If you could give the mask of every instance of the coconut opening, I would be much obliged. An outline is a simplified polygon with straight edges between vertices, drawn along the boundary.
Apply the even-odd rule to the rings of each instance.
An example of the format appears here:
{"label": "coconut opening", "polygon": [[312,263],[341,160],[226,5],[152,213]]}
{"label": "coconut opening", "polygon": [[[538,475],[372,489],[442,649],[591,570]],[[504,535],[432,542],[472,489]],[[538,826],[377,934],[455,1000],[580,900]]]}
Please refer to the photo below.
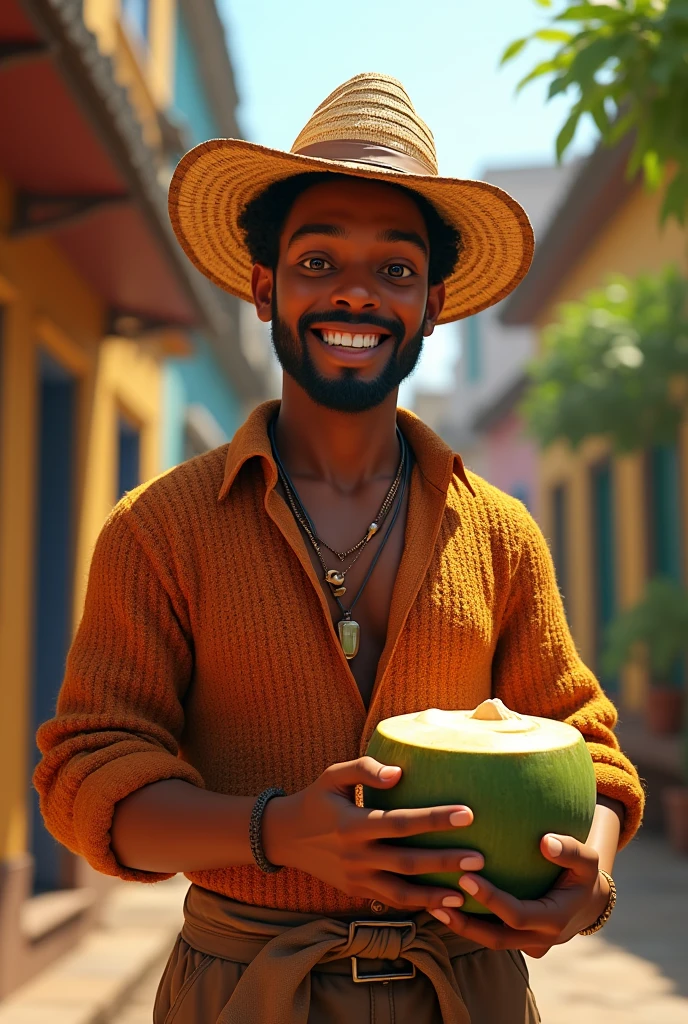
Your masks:
{"label": "coconut opening", "polygon": [[523,721],[523,716],[511,710],[498,698],[490,698],[482,702],[469,716],[471,719],[485,721],[499,721],[514,720]]}
{"label": "coconut opening", "polygon": [[417,723],[436,729],[465,733],[472,730],[505,733],[520,733],[531,732],[540,728],[538,721],[528,716],[523,716],[511,710],[498,698],[493,698],[483,701],[474,711],[448,711],[435,708],[431,708],[417,714],[414,718]]}

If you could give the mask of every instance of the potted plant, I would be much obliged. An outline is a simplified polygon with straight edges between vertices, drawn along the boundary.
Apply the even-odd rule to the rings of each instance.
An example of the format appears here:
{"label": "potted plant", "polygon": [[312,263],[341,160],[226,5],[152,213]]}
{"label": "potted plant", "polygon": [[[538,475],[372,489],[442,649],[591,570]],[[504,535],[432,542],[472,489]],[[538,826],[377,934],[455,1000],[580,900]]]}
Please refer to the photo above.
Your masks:
{"label": "potted plant", "polygon": [[651,683],[646,702],[646,723],[651,732],[659,734],[675,733],[680,730],[683,717],[684,687],[675,681],[676,667],[688,649],[688,590],[673,580],[657,576],[648,583],[644,596],[636,605],[618,615],[609,626],[605,638],[605,648],[602,661],[605,672],[616,673],[625,665],[631,662],[639,663],[648,669]]}

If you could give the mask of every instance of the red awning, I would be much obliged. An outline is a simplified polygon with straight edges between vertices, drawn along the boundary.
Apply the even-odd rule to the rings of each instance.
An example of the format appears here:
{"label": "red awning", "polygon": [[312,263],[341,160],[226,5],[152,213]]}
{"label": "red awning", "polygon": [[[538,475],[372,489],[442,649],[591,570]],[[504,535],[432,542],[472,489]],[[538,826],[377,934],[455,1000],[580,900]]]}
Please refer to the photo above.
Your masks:
{"label": "red awning", "polygon": [[[65,40],[51,36],[51,24],[33,23],[16,0],[2,0],[0,7],[0,174],[13,185],[17,199],[14,231],[18,234],[39,231],[50,237],[114,313],[138,314],[145,322],[189,326],[204,323],[203,293],[195,291],[206,282],[192,280],[196,272],[177,249],[164,213],[164,190],[152,179],[159,195],[146,202],[146,187],[151,193],[152,155],[130,130],[130,144],[144,150],[148,161],[148,178],[138,189],[135,179],[141,167],[128,169],[120,153],[127,148],[117,136],[121,123],[116,106],[128,105],[126,94],[113,82],[111,112],[105,105],[100,117],[97,90],[88,90],[89,57],[105,63],[111,75],[111,63],[98,53],[94,38],[81,27],[82,38],[93,53],[66,52]],[[75,69],[73,74],[65,74],[65,62]],[[126,112],[132,124],[131,108]]]}

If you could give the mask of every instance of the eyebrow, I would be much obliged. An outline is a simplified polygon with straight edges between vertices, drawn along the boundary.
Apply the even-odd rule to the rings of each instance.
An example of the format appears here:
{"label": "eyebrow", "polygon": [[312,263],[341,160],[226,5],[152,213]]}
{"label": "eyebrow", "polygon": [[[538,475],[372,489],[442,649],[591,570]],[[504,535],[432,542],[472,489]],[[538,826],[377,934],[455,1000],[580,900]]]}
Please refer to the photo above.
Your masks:
{"label": "eyebrow", "polygon": [[421,251],[425,256],[429,255],[428,246],[420,235],[413,231],[404,231],[396,229],[389,229],[382,232],[377,236],[379,241],[392,242],[407,242],[413,245]]}
{"label": "eyebrow", "polygon": [[[331,237],[347,237],[347,232],[343,226],[333,224],[316,222],[304,224],[297,228],[290,238],[288,247],[301,238],[310,235],[323,235]],[[395,229],[387,229],[377,234],[377,240],[391,243],[398,242],[406,242],[415,246],[427,257],[429,253],[428,246],[418,232]]]}
{"label": "eyebrow", "polygon": [[296,241],[304,236],[318,234],[333,237],[346,237],[346,232],[344,228],[333,224],[323,223],[308,223],[297,228],[290,238],[288,245],[290,246]]}

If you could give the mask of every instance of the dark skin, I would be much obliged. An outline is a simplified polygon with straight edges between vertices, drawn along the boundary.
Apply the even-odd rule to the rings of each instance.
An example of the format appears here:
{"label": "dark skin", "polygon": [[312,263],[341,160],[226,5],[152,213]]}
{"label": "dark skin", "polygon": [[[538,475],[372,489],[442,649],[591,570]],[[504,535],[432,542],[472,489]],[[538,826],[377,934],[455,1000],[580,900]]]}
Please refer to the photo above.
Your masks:
{"label": "dark skin", "polygon": [[[263,818],[263,846],[270,861],[305,871],[355,897],[379,900],[397,909],[426,909],[461,934],[490,948],[517,948],[539,956],[593,922],[607,905],[608,887],[597,867],[611,871],[623,816],[622,804],[600,797],[587,843],[565,836],[543,836],[542,855],[565,869],[555,888],[541,901],[520,902],[481,878],[482,856],[469,850],[402,849],[379,840],[470,825],[472,810],[457,806],[383,812],[359,808],[352,801],[356,783],[388,789],[401,778],[401,769],[365,757],[330,767],[305,790],[270,802]],[[271,320],[273,289],[277,294],[280,317],[296,336],[299,317],[312,310],[343,310],[400,320],[406,329],[402,347],[421,329],[430,335],[444,305],[444,285],[428,285],[428,239],[424,221],[411,197],[380,184],[353,179],[348,185],[323,183],[308,190],[295,201],[282,231],[276,270],[257,264],[253,272],[254,301],[260,319]],[[362,536],[385,495],[398,466],[399,450],[395,434],[397,391],[370,411],[339,413],[314,402],[286,373],[276,435],[283,459],[320,534],[337,549],[347,549]],[[158,872],[192,871],[252,863],[247,827],[254,799],[206,792],[184,782],[172,780],[147,786],[117,804],[112,830],[113,850],[121,864]],[[403,546],[405,509],[355,610],[362,632],[360,653],[349,665],[367,707],[386,635],[392,593]],[[347,367],[367,381],[376,377],[392,354],[392,340],[382,337],[373,349],[331,347],[319,331],[380,333],[380,327],[324,321],[307,333],[306,344],[320,375],[336,379]],[[460,882],[467,890],[473,881],[477,895],[504,923],[487,922],[458,912],[464,897],[451,889],[417,885],[403,875],[468,869]],[[379,534],[348,576],[345,606],[357,589],[379,540]],[[323,581],[334,623],[342,615]],[[317,577],[322,579],[322,569],[313,551],[312,558]],[[390,240],[389,231],[416,237]],[[305,225],[321,225],[320,229],[299,233]]]}
{"label": "dark skin", "polygon": [[[427,285],[429,241],[423,218],[413,201],[395,191],[352,180],[351,186],[315,185],[295,201],[282,231],[277,271],[256,264],[252,282],[256,310],[261,321],[271,321],[273,290],[277,293],[280,316],[294,331],[301,315],[315,311],[342,310],[364,317],[367,313],[404,323],[404,347],[422,326],[425,337],[431,334],[444,302],[444,284]],[[294,379],[285,373],[277,429],[278,447],[300,496],[323,539],[342,552],[360,540],[380,506],[398,469],[399,447],[395,432],[397,392],[391,392],[381,405],[362,413],[340,413],[318,405]],[[349,664],[364,702],[368,706],[386,636],[392,593],[402,552],[406,511],[404,506],[354,612],[361,627],[360,651]],[[378,376],[391,355],[392,339],[372,324],[351,326],[324,319],[305,335],[309,352],[321,376],[336,380],[345,368],[353,366],[360,377],[368,381]],[[385,533],[382,528],[347,575],[344,607],[349,606]],[[320,328],[362,335],[374,333],[382,338],[375,348],[331,347],[320,338]],[[310,557],[336,623],[343,615],[332,596],[315,551],[308,545]],[[419,240],[389,241],[382,237],[394,227]],[[337,559],[325,550],[327,567],[339,567]]]}

